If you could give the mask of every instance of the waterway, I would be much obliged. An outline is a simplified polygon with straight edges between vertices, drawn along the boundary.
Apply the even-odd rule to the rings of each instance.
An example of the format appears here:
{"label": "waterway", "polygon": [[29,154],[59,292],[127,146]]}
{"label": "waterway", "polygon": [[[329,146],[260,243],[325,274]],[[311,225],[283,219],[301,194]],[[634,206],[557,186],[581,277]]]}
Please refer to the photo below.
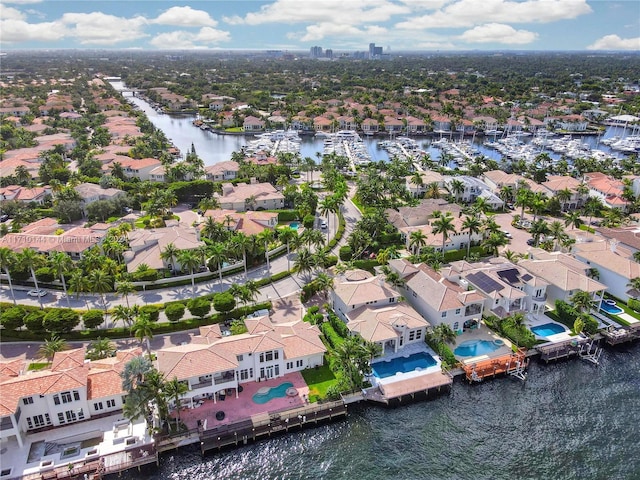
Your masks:
{"label": "waterway", "polygon": [[[599,367],[576,359],[548,365],[533,360],[526,382],[508,378],[500,378],[471,386],[457,379],[450,394],[430,400],[393,408],[364,404],[353,407],[347,420],[274,438],[202,458],[196,445],[162,456],[159,469],[145,471],[145,477],[153,480],[186,479],[234,479],[409,480],[452,479],[459,480],[542,479],[549,480],[596,479],[635,480],[640,479],[640,458],[637,452],[639,438],[637,429],[640,422],[640,344],[604,351]],[[139,478],[131,473],[128,478]]]}
{"label": "waterway", "polygon": [[[224,135],[202,130],[194,126],[195,115],[175,115],[159,113],[147,102],[141,98],[132,96],[128,92],[127,99],[147,115],[150,121],[159,129],[163,131],[169,140],[185,154],[194,146],[198,155],[203,159],[206,166],[230,159],[232,153],[238,151],[254,137],[242,135]],[[363,136],[363,141],[372,160],[377,161],[389,161],[389,154],[378,145],[379,141],[389,137],[382,136],[372,137]],[[317,161],[317,153],[323,151],[323,140],[309,135],[302,138],[300,155],[304,157],[309,157]],[[600,139],[593,136],[583,138],[594,149],[599,140],[623,134],[623,128],[608,128]],[[486,147],[482,144],[483,138],[479,137],[474,140],[475,147],[488,158],[500,160],[502,155],[494,150]],[[418,143],[434,160],[440,158],[441,150],[431,146],[428,138],[418,138]],[[121,82],[111,82],[115,89],[120,91],[126,90],[126,86]],[[551,158],[560,158],[556,153],[550,153]],[[604,151],[611,152],[607,147],[602,147]]]}

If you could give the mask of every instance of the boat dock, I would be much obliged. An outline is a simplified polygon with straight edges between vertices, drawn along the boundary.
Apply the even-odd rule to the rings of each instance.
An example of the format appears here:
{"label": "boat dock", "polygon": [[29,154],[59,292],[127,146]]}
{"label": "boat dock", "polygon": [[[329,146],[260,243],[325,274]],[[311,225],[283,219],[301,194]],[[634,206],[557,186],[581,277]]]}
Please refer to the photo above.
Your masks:
{"label": "boat dock", "polygon": [[527,351],[521,348],[517,352],[487,359],[466,363],[461,367],[467,379],[470,383],[475,382],[480,382],[487,378],[494,378],[498,375],[505,374],[511,375],[524,380],[526,376],[525,370],[528,364]]}
{"label": "boat dock", "polygon": [[212,450],[218,450],[230,446],[236,446],[261,439],[270,437],[276,434],[285,433],[292,429],[300,429],[310,426],[315,426],[319,423],[345,418],[347,414],[347,405],[342,401],[335,401],[278,412],[271,412],[251,417],[251,419],[206,430],[204,428],[200,433],[200,440],[201,450],[203,455]]}
{"label": "boat dock", "polygon": [[640,323],[634,323],[627,327],[618,329],[614,329],[612,328],[602,331],[602,334],[605,339],[605,341],[608,345],[613,346],[624,343],[640,339]]}
{"label": "boat dock", "polygon": [[424,398],[428,398],[433,395],[437,395],[443,391],[449,392],[453,382],[453,375],[445,370],[421,375],[387,383],[381,383],[375,387],[371,387],[362,391],[362,400],[365,400],[390,405],[393,403],[401,403],[405,399],[411,401],[416,399],[416,397]]}

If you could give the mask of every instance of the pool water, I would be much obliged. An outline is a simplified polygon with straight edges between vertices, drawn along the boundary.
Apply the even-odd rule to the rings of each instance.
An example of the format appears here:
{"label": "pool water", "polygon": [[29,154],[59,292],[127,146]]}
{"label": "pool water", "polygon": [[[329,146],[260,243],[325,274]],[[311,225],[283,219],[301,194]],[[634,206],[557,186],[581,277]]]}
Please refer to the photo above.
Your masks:
{"label": "pool water", "polygon": [[554,323],[549,323],[541,325],[534,327],[532,327],[531,330],[535,335],[542,337],[548,337],[559,333],[563,333],[567,330],[564,327]]}
{"label": "pool water", "polygon": [[298,230],[299,226],[299,223],[297,222],[293,222],[289,224],[289,227],[294,230]]}
{"label": "pool water", "polygon": [[617,315],[623,313],[624,311],[623,309],[615,305],[608,304],[604,300],[601,304],[601,310],[613,315]]}
{"label": "pool water", "polygon": [[429,354],[425,352],[420,352],[411,355],[408,357],[400,357],[387,361],[381,361],[373,363],[372,366],[373,374],[378,378],[385,378],[393,376],[397,373],[404,373],[411,372],[417,369],[425,369],[436,365],[437,363],[435,359]]}
{"label": "pool water", "polygon": [[257,393],[253,395],[252,399],[254,403],[259,404],[264,404],[276,398],[286,397],[286,393],[287,389],[293,387],[293,384],[290,382],[285,382],[275,387],[271,387],[268,392],[264,393]]}
{"label": "pool water", "polygon": [[485,340],[468,340],[461,343],[454,351],[454,355],[464,357],[472,357],[491,353],[499,349],[500,346],[491,341]]}

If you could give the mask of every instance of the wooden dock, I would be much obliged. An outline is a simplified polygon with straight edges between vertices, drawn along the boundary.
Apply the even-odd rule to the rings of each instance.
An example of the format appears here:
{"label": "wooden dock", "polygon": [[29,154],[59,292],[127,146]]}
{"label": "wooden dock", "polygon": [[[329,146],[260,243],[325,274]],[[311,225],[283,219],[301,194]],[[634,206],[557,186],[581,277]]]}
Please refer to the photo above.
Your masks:
{"label": "wooden dock", "polygon": [[498,375],[507,374],[515,376],[523,380],[525,379],[525,371],[528,361],[525,349],[519,349],[517,352],[483,360],[468,363],[464,364],[462,368],[469,382],[480,382],[487,378],[494,378]]}
{"label": "wooden dock", "polygon": [[603,330],[602,334],[605,339],[605,341],[608,345],[613,346],[624,343],[640,339],[640,323],[635,323],[627,327],[618,329],[611,329]]}
{"label": "wooden dock", "polygon": [[388,405],[402,403],[405,399],[410,400],[414,400],[418,397],[423,398],[427,398],[432,395],[438,394],[444,391],[449,392],[453,381],[453,376],[448,372],[440,371],[388,383],[381,383],[376,387],[374,386],[363,391],[362,399],[365,400]]}
{"label": "wooden dock", "polygon": [[535,349],[539,352],[541,356],[540,358],[547,363],[550,361],[554,361],[571,357],[579,354],[583,345],[589,343],[590,339],[581,336],[577,336],[570,339],[560,342],[549,343],[536,346]]}
{"label": "wooden dock", "polygon": [[280,412],[273,412],[254,416],[249,420],[238,422],[207,430],[201,431],[200,436],[201,451],[203,455],[212,450],[218,450],[230,446],[236,446],[261,439],[270,437],[275,434],[284,433],[292,430],[315,426],[320,423],[345,418],[347,414],[347,405],[342,401],[324,403],[312,406],[287,410]]}

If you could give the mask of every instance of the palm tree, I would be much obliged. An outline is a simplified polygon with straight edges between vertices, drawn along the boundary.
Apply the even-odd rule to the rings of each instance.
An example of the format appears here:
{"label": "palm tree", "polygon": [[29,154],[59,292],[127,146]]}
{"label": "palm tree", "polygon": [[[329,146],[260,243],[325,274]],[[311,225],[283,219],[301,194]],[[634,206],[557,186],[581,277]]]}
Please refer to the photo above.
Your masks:
{"label": "palm tree", "polygon": [[224,262],[228,259],[227,250],[223,243],[217,243],[212,245],[208,249],[208,253],[210,256],[210,261],[217,265],[218,269],[219,279],[219,285],[222,290],[222,270]]}
{"label": "palm tree", "polygon": [[333,278],[328,275],[324,272],[320,272],[317,276],[315,280],[316,288],[317,286],[319,292],[323,292],[326,301],[328,297],[329,290],[333,289]]}
{"label": "palm tree", "polygon": [[136,388],[142,384],[145,378],[153,368],[151,361],[146,357],[140,356],[136,356],[126,363],[120,375],[122,379],[122,389],[129,394],[133,392]]}
{"label": "palm tree", "polygon": [[485,250],[490,250],[496,258],[499,254],[499,247],[507,245],[509,241],[503,232],[493,232],[483,241],[482,245]]}
{"label": "palm tree", "polygon": [[578,312],[583,313],[587,313],[593,309],[595,305],[595,303],[590,293],[582,290],[578,290],[574,295],[570,297],[570,302]]}
{"label": "palm tree", "polygon": [[577,227],[578,228],[582,225],[583,221],[582,221],[580,212],[576,211],[573,211],[566,214],[564,224],[566,227],[571,226],[571,230],[572,230]]}
{"label": "palm tree", "polygon": [[7,277],[10,290],[14,305],[17,304],[14,293],[12,283],[9,267],[14,265],[16,261],[16,257],[12,250],[7,247],[0,247],[0,267],[5,273]]}
{"label": "palm tree", "polygon": [[314,258],[312,254],[308,248],[304,248],[298,251],[297,257],[294,263],[294,269],[301,273],[310,273],[313,269],[315,265]]}
{"label": "palm tree", "polygon": [[173,242],[167,244],[162,250],[160,254],[160,258],[164,261],[168,263],[171,271],[176,270],[176,265],[175,260],[180,250],[175,246]]}
{"label": "palm tree", "polygon": [[66,285],[65,274],[69,272],[73,267],[73,262],[67,254],[63,252],[54,252],[50,259],[51,266],[56,276],[58,276],[62,282],[64,294],[69,308],[71,308]]}
{"label": "palm tree", "polygon": [[150,341],[153,337],[153,323],[149,317],[147,313],[141,313],[137,319],[131,327],[131,331],[135,338],[139,340],[141,343],[145,342],[150,361],[152,358]]}
{"label": "palm tree", "polygon": [[190,273],[191,277],[192,289],[192,298],[195,298],[196,293],[195,280],[195,272],[201,265],[201,260],[194,250],[182,250],[178,252],[177,259],[183,269],[187,269]]}
{"label": "palm tree", "polygon": [[[29,248],[25,248],[18,256],[18,262],[26,268],[30,270],[33,282],[34,282],[36,290],[39,290],[37,279],[35,273],[35,269],[41,265],[44,261],[44,260],[41,254]],[[40,308],[43,309],[42,301],[42,297],[38,294],[38,299],[40,304]]]}
{"label": "palm tree", "polygon": [[515,205],[521,207],[521,213],[520,215],[523,220],[524,218],[524,212],[526,207],[529,206],[532,193],[530,189],[523,186],[518,189],[516,195]]}
{"label": "palm tree", "polygon": [[67,350],[70,348],[68,344],[65,340],[54,334],[49,340],[45,340],[45,343],[41,345],[38,351],[38,356],[41,358],[45,358],[49,361],[51,361],[56,353],[62,351]]}
{"label": "palm tree", "polygon": [[473,216],[466,216],[462,224],[462,229],[468,231],[467,254],[468,258],[470,254],[471,241],[472,243],[471,237],[475,234],[479,233],[482,225],[481,221],[477,217]]}
{"label": "palm tree", "polygon": [[[333,196],[329,196],[319,202],[318,207],[319,212],[322,216],[327,218],[327,227],[329,230],[330,222],[330,216],[338,211],[338,204]],[[327,243],[329,240],[329,235],[327,235]]]}
{"label": "palm tree", "polygon": [[534,216],[532,221],[534,222],[539,214],[546,208],[547,203],[547,199],[545,195],[538,192],[533,194],[530,200],[530,204],[529,204]]}
{"label": "palm tree", "polygon": [[[80,295],[85,293],[89,291],[89,283],[88,279],[81,270],[75,270],[72,275],[69,282],[69,291],[76,294],[76,299],[79,299]],[[87,301],[86,296],[83,295],[83,299],[85,303],[85,307],[89,310],[89,306]]]}
{"label": "palm tree", "polygon": [[563,211],[564,210],[568,210],[568,206],[566,205],[572,197],[573,193],[570,189],[566,188],[565,188],[556,192],[556,197],[562,206]]}
{"label": "palm tree", "polygon": [[265,251],[265,257],[266,261],[267,271],[270,271],[269,248],[269,244],[272,240],[273,242],[274,234],[273,230],[269,229],[265,229],[257,235],[258,239],[263,242]]}
{"label": "palm tree", "polygon": [[503,201],[503,208],[508,203],[513,200],[514,192],[512,187],[508,185],[503,185],[500,190],[498,195],[501,200]]}
{"label": "palm tree", "polygon": [[442,251],[444,254],[446,240],[449,238],[449,233],[455,232],[455,228],[453,224],[453,218],[449,212],[439,217],[432,222],[432,234],[442,234],[443,239],[442,242]]}
{"label": "palm tree", "polygon": [[176,431],[180,422],[181,399],[184,394],[188,391],[188,385],[185,383],[180,381],[174,376],[172,380],[167,381],[164,386],[164,392],[166,396],[174,401],[177,414],[176,421]]}
{"label": "palm tree", "polygon": [[460,195],[464,192],[465,188],[464,182],[459,179],[455,178],[454,178],[450,181],[449,185],[449,189],[450,191],[453,195],[456,201],[458,200]]}
{"label": "palm tree", "polygon": [[313,246],[317,248],[323,245],[324,241],[324,236],[321,231],[314,229],[307,229],[302,233],[301,238],[302,243],[309,247]]}
{"label": "palm tree", "polygon": [[433,328],[431,335],[435,342],[439,344],[451,344],[455,343],[457,336],[453,330],[447,323],[442,323]]}
{"label": "palm tree", "polygon": [[425,196],[426,198],[431,199],[439,199],[440,197],[440,187],[438,183],[439,182],[433,182],[429,184],[428,184],[426,189]]}
{"label": "palm tree", "polygon": [[88,281],[92,291],[99,293],[101,296],[105,313],[107,310],[106,298],[105,294],[112,290],[112,284],[113,280],[107,273],[102,270],[95,270],[90,272],[88,277]]}
{"label": "palm tree", "polygon": [[554,237],[554,250],[557,248],[559,240],[565,235],[564,230],[564,225],[559,221],[553,221],[549,226],[549,234]]}
{"label": "palm tree", "polygon": [[422,247],[426,246],[426,241],[428,237],[420,230],[415,230],[410,232],[409,239],[409,247],[414,255],[418,255]]}
{"label": "palm tree", "polygon": [[364,341],[363,348],[364,352],[366,353],[369,358],[369,363],[373,362],[373,359],[381,355],[383,350],[382,346],[377,343],[369,341]]}
{"label": "palm tree", "polygon": [[114,321],[119,321],[129,326],[133,323],[133,319],[136,317],[139,312],[139,309],[136,305],[132,308],[121,305],[116,305],[113,310],[111,316]]}
{"label": "palm tree", "polygon": [[287,248],[287,270],[291,270],[290,263],[290,244],[294,239],[298,237],[297,231],[292,228],[287,226],[282,228],[278,230],[278,237],[280,241],[286,244]]}
{"label": "palm tree", "polygon": [[632,279],[631,279],[629,283],[626,285],[628,286],[635,290],[640,291],[640,277],[636,277]]}
{"label": "palm tree", "polygon": [[530,233],[534,239],[534,245],[537,247],[539,243],[541,235],[546,235],[549,233],[549,229],[548,225],[546,221],[542,219],[537,220],[532,222],[530,229]]}
{"label": "palm tree", "polygon": [[589,217],[589,226],[591,223],[593,216],[599,214],[603,207],[602,201],[597,197],[589,197],[583,207],[585,215],[586,213]]}
{"label": "palm tree", "polygon": [[129,294],[137,292],[134,286],[130,281],[122,281],[118,283],[116,290],[117,294],[126,299],[128,309],[130,306],[128,298]]}
{"label": "palm tree", "polygon": [[97,360],[106,358],[111,357],[115,354],[117,350],[116,346],[110,339],[98,337],[87,346],[87,352],[86,357],[90,360]]}

